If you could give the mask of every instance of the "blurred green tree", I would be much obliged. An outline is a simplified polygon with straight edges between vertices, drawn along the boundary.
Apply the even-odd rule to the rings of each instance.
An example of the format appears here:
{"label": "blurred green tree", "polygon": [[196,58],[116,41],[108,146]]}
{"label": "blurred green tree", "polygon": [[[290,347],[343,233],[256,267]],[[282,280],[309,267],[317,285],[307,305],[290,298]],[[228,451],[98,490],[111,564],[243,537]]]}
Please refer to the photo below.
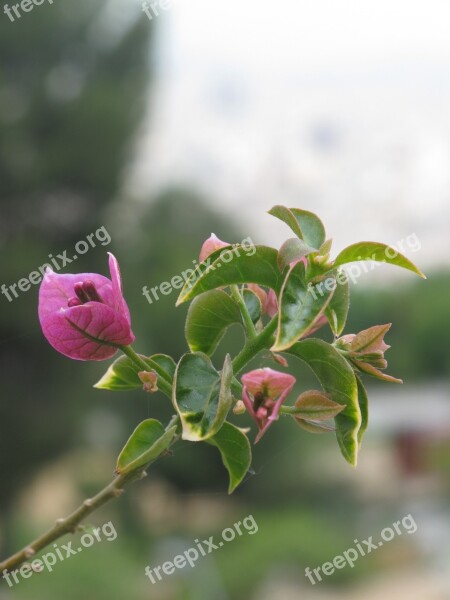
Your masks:
{"label": "blurred green tree", "polygon": [[[0,248],[2,255],[1,283],[12,284],[47,261],[49,253],[61,252],[99,227],[102,223],[104,209],[117,193],[131,144],[142,115],[148,87],[153,25],[130,6],[130,19],[115,11],[112,3],[102,0],[94,3],[88,0],[60,0],[52,5],[46,3],[13,23],[2,13],[0,23],[0,194],[1,201]],[[37,321],[37,291],[36,287],[10,303],[1,295],[0,329],[1,433],[0,438],[1,508],[5,516],[17,491],[37,465],[76,439],[80,421],[80,408],[90,400],[92,392],[81,394],[66,382],[74,379],[88,391],[91,371],[61,360],[42,340]],[[81,270],[105,270],[105,248],[90,251],[88,258],[80,258],[76,266]]]}

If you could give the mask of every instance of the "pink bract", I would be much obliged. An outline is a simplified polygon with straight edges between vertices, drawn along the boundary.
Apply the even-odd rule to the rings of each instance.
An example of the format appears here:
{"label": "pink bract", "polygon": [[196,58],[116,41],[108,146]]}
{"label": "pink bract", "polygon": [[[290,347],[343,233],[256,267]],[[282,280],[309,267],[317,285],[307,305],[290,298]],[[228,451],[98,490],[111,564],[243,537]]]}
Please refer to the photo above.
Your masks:
{"label": "pink bract", "polygon": [[243,384],[243,402],[248,412],[257,423],[259,431],[254,443],[258,442],[273,422],[278,419],[280,408],[295,384],[296,379],[291,375],[273,370],[269,368],[265,368],[252,371],[243,375],[241,379]]}
{"label": "pink bract", "polygon": [[209,256],[218,249],[230,246],[230,244],[221,240],[213,233],[203,244],[200,252],[199,259],[201,263]]}

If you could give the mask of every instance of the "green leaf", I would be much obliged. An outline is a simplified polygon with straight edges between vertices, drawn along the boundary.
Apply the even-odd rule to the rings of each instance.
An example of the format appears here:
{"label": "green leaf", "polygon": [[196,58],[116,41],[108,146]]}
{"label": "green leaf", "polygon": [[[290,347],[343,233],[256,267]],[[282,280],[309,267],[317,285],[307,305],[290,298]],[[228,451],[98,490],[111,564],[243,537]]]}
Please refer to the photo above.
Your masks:
{"label": "green leaf", "polygon": [[[156,354],[149,357],[152,360],[158,364],[165,371],[167,375],[167,379],[172,382],[174,377],[176,368],[176,364],[172,357],[164,354]],[[144,360],[147,360],[144,356]],[[151,367],[148,368],[151,370]]]}
{"label": "green leaf", "polygon": [[182,439],[192,441],[200,441],[205,440],[216,434],[222,426],[231,407],[233,399],[230,387],[233,377],[231,358],[227,354],[221,375],[217,372],[208,356],[201,353],[184,354],[177,367],[173,389],[173,402],[180,416],[183,429]]}
{"label": "green leaf", "polygon": [[[143,370],[137,366],[131,359],[125,356],[121,356],[111,364],[103,377],[93,386],[98,389],[104,389],[112,391],[126,391],[134,389],[141,389],[143,385],[137,374]],[[171,357],[163,354],[159,354],[149,357],[153,360],[162,368],[166,371],[169,380],[171,380],[175,372],[176,364]],[[148,360],[146,356],[140,355],[143,360]]]}
{"label": "green leaf", "polygon": [[426,279],[426,277],[419,268],[414,265],[410,260],[398,252],[393,248],[383,243],[371,242],[361,242],[349,246],[339,253],[334,262],[334,267],[353,262],[370,260],[378,262],[385,262],[389,264],[395,265],[411,271]]}
{"label": "green leaf", "polygon": [[251,447],[248,438],[243,431],[230,423],[225,422],[219,432],[215,435],[207,440],[208,443],[217,447],[221,454],[224,465],[229,473],[230,481],[228,493],[231,494],[242,481],[247,473],[251,465]]}
{"label": "green leaf", "polygon": [[291,229],[295,233],[299,239],[303,239],[303,234],[299,224],[297,220],[294,215],[289,208],[281,205],[276,205],[269,210],[267,213],[277,218],[287,224]]}
{"label": "green leaf", "polygon": [[333,240],[329,239],[324,242],[321,247],[320,247],[318,252],[320,256],[328,256],[331,250]]}
{"label": "green leaf", "polygon": [[330,326],[335,336],[340,336],[345,327],[350,304],[350,291],[348,279],[344,271],[339,270],[336,275],[336,288],[330,302],[325,309],[325,314],[330,324]]}
{"label": "green leaf", "polygon": [[337,403],[332,400],[330,396],[318,390],[309,390],[301,394],[295,403],[296,412],[294,418],[299,418],[305,420],[320,421],[333,418],[343,410],[345,406]]}
{"label": "green leaf", "polygon": [[135,363],[125,356],[121,356],[111,364],[103,376],[94,386],[95,388],[116,391],[124,391],[134,389],[142,388],[142,383],[137,374],[140,370],[135,364]]}
{"label": "green leaf", "polygon": [[277,250],[264,246],[245,246],[237,245],[231,248],[218,250],[209,257],[188,280],[182,290],[177,302],[177,306],[193,298],[206,291],[235,284],[254,283],[271,288],[278,292],[284,279],[279,271],[277,263]]}
{"label": "green leaf", "polygon": [[291,210],[299,225],[303,234],[303,240],[309,245],[316,248],[320,248],[326,240],[326,234],[324,225],[317,215],[309,211],[293,208]]}
{"label": "green leaf", "polygon": [[333,290],[324,286],[312,285],[308,286],[305,281],[305,268],[302,263],[298,263],[288,272],[280,294],[279,311],[279,320],[275,345],[270,350],[275,351],[282,351],[287,349],[312,327],[317,318],[323,313],[333,294]]}
{"label": "green leaf", "polygon": [[259,321],[261,317],[262,309],[261,301],[257,295],[252,291],[248,289],[243,289],[243,298],[248,312],[253,323],[255,324]]}
{"label": "green leaf", "polygon": [[296,423],[303,429],[311,433],[316,434],[320,434],[327,433],[335,431],[335,428],[323,422],[313,421],[305,419],[297,418]]}
{"label": "green leaf", "polygon": [[186,322],[185,331],[187,342],[192,352],[200,351],[208,355],[212,355],[229,326],[236,323],[242,323],[242,319],[240,310],[237,304],[228,294],[221,290],[213,290],[200,295],[194,299],[189,308]]}
{"label": "green leaf", "polygon": [[335,417],[336,431],[338,442],[344,457],[351,465],[356,466],[359,446],[358,435],[361,425],[361,413],[358,402],[358,389],[355,375],[350,365],[333,346],[319,339],[307,339],[294,344],[287,352],[305,361],[313,371],[324,389],[337,404],[345,405],[345,409]]}
{"label": "green leaf", "polygon": [[280,248],[278,255],[278,264],[280,271],[284,271],[284,269],[292,263],[292,262],[307,256],[312,253],[317,252],[317,249],[311,247],[301,239],[295,238],[290,238]]}
{"label": "green leaf", "polygon": [[363,436],[367,429],[369,417],[368,412],[368,397],[367,392],[360,378],[356,375],[357,384],[358,388],[358,401],[361,413],[361,417],[362,419],[360,428],[358,434],[358,442],[361,447]]}
{"label": "green leaf", "polygon": [[177,426],[175,425],[166,432],[161,422],[154,419],[148,419],[139,424],[125,445],[118,459],[116,470],[117,474],[126,474],[141,468],[145,467],[158,458],[170,445],[176,432]]}
{"label": "green leaf", "polygon": [[319,248],[324,244],[326,237],[325,229],[323,223],[314,213],[300,209],[294,208],[290,209],[281,205],[277,205],[272,208],[269,213],[287,224],[297,236],[310,246],[314,248]]}

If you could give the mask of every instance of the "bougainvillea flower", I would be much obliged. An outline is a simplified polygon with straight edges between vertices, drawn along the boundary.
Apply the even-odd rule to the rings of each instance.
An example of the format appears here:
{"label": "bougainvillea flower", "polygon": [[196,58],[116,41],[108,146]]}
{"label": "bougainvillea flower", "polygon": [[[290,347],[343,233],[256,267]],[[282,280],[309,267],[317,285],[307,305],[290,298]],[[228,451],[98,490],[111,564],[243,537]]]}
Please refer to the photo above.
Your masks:
{"label": "bougainvillea flower", "polygon": [[259,432],[255,440],[255,444],[259,441],[273,421],[277,420],[281,406],[293,387],[296,381],[295,377],[288,374],[276,371],[269,368],[264,368],[251,371],[243,375],[241,379],[243,384],[243,395],[242,399],[247,410],[258,425]]}
{"label": "bougainvillea flower", "polygon": [[391,327],[391,324],[384,325],[378,325],[362,331],[357,334],[348,334],[340,338],[337,342],[338,347],[344,349],[347,353],[348,357],[356,368],[360,371],[367,373],[379,379],[396,383],[403,383],[403,381],[387,374],[382,372],[387,366],[387,362],[383,354],[391,347],[384,342],[384,337]]}
{"label": "bougainvillea flower", "polygon": [[261,303],[263,313],[268,315],[271,319],[277,314],[278,310],[278,304],[277,297],[274,291],[271,288],[268,293],[257,284],[248,284],[248,288],[258,297]]}
{"label": "bougainvillea flower", "polygon": [[109,252],[109,264],[111,279],[95,273],[69,274],[57,274],[48,268],[40,287],[39,296],[39,318],[44,335],[51,345],[60,353],[76,360],[92,360],[97,361],[109,359],[117,352],[119,346],[130,345],[135,339],[131,329],[130,313],[123,296],[120,272],[116,258]]}
{"label": "bougainvillea flower", "polygon": [[211,236],[204,242],[200,252],[199,259],[201,263],[209,257],[212,253],[221,248],[230,246],[230,244],[221,240],[213,233],[211,233]]}

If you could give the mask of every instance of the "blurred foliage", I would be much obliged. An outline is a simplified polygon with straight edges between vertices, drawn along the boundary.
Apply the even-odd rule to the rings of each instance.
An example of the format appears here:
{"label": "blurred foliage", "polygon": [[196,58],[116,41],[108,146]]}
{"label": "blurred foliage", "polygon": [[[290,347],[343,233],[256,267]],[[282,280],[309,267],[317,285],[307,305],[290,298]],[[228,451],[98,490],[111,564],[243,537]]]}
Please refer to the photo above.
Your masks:
{"label": "blurred foliage", "polygon": [[[0,248],[2,255],[1,283],[13,284],[48,261],[48,254],[62,252],[103,224],[103,211],[117,192],[127,154],[141,116],[148,83],[148,59],[151,30],[147,19],[140,19],[107,40],[97,31],[108,18],[107,2],[61,0],[53,5],[44,5],[13,23],[0,18],[0,195],[1,199]],[[0,506],[5,510],[14,495],[36,466],[79,438],[79,426],[83,408],[93,394],[89,390],[90,369],[62,360],[41,338],[37,318],[37,287],[10,303],[1,295],[0,332],[0,379],[2,383],[0,454],[0,470],[2,481]],[[106,265],[104,249],[96,248],[76,263],[80,270],[98,270]],[[72,384],[75,380],[83,388],[83,392]]]}

